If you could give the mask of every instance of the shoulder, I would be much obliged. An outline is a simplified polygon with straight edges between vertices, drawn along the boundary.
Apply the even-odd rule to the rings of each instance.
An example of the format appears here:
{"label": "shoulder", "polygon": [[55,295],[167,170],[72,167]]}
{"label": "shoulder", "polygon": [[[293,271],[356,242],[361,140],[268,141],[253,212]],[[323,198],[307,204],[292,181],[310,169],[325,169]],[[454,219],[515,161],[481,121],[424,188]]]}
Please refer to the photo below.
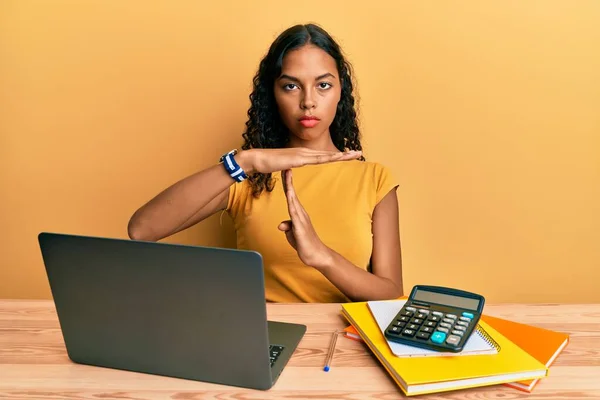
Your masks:
{"label": "shoulder", "polygon": [[350,173],[372,179],[376,182],[388,179],[394,179],[393,174],[390,168],[382,163],[370,161],[357,161],[349,161],[344,167]]}
{"label": "shoulder", "polygon": [[378,162],[369,161],[365,161],[361,163],[365,164],[364,168],[371,172],[375,174],[391,174],[391,172],[390,168],[383,164]]}
{"label": "shoulder", "polygon": [[379,203],[389,192],[399,186],[397,179],[391,169],[382,163],[369,161],[358,161],[363,175],[363,179],[369,181],[375,194],[375,204]]}
{"label": "shoulder", "polygon": [[334,181],[353,182],[352,186],[364,193],[369,193],[373,196],[373,200],[377,203],[390,191],[398,186],[397,180],[391,169],[387,166],[379,162],[367,161],[354,160],[350,161],[344,161],[338,162],[332,167],[324,167],[318,171],[324,174],[320,177],[327,183]]}

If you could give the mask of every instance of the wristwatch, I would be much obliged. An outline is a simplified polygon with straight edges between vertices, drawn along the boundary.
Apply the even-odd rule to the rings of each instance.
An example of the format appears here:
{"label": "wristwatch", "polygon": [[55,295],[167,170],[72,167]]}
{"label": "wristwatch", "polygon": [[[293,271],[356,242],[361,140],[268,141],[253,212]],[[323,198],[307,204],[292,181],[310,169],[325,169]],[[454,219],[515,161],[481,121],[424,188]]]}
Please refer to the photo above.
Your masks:
{"label": "wristwatch", "polygon": [[244,171],[235,160],[234,156],[238,153],[238,149],[234,149],[229,152],[221,156],[219,162],[223,163],[226,170],[233,179],[239,182],[241,182],[248,178],[248,177]]}

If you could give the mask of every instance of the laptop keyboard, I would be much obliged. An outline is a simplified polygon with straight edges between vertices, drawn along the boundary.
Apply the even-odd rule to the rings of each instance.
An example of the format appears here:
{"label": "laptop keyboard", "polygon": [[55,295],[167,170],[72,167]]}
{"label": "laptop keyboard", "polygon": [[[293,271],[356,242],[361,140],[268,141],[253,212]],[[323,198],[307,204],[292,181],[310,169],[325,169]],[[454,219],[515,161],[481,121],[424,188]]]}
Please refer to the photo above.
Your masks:
{"label": "laptop keyboard", "polygon": [[283,346],[275,345],[270,345],[269,347],[270,361],[270,366],[272,367],[279,356],[282,352],[284,348]]}

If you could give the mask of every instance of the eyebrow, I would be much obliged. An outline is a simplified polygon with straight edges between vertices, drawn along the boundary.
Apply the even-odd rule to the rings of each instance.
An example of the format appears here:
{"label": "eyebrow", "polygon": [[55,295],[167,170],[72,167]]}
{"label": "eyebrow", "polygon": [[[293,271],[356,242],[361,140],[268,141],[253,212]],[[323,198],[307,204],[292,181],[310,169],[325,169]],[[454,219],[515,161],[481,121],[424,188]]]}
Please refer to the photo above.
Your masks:
{"label": "eyebrow", "polygon": [[[295,82],[299,82],[301,81],[297,78],[289,75],[283,74],[277,79],[280,80],[287,79]],[[325,73],[315,78],[317,79],[314,80],[319,80],[329,77],[333,79],[335,79],[335,77],[333,74],[329,73]]]}

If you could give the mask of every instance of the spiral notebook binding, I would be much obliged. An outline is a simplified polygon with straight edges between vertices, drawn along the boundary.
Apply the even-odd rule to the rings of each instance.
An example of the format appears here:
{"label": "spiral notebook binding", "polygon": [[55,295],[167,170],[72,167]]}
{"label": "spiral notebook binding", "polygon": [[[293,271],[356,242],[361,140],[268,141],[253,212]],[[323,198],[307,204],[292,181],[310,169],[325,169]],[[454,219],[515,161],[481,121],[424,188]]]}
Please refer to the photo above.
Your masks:
{"label": "spiral notebook binding", "polygon": [[501,348],[500,344],[493,339],[489,334],[482,326],[478,324],[477,328],[477,332],[482,338],[487,343],[493,347],[499,352],[500,352]]}

